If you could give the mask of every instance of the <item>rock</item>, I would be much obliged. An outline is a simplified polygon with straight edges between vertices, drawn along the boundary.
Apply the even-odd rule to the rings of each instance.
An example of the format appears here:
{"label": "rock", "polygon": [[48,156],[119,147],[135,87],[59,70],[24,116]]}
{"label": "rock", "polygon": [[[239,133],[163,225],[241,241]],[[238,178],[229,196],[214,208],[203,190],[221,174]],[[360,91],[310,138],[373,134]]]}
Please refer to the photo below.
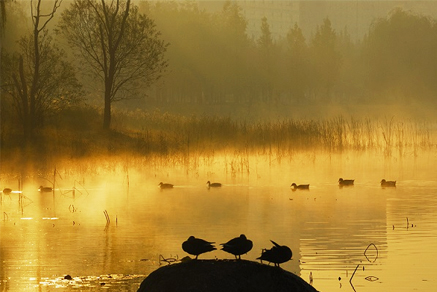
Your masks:
{"label": "rock", "polygon": [[237,291],[242,292],[246,291],[250,292],[265,291],[313,292],[318,291],[298,276],[280,268],[245,260],[191,260],[186,262],[165,266],[160,268],[153,272],[142,282],[138,292],[164,292],[168,291],[175,292],[202,292],[207,291],[211,292],[220,291],[232,292]]}

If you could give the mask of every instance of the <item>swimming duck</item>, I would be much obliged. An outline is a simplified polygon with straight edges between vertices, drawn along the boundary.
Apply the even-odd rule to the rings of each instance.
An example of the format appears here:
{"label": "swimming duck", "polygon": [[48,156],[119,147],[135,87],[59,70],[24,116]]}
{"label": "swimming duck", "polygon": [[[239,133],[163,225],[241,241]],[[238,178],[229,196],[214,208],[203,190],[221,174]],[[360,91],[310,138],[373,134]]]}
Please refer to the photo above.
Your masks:
{"label": "swimming duck", "polygon": [[53,190],[53,188],[51,187],[45,187],[41,185],[38,190],[38,191],[43,192],[52,192]]}
{"label": "swimming duck", "polygon": [[4,194],[9,195],[12,191],[12,189],[8,188],[4,188],[2,192]]}
{"label": "swimming duck", "polygon": [[160,186],[161,189],[173,188],[174,185],[172,184],[160,182],[158,186]]}
{"label": "swimming duck", "polygon": [[241,259],[241,254],[245,254],[251,250],[253,246],[252,240],[248,240],[244,234],[242,234],[238,237],[234,238],[230,240],[226,243],[222,243],[222,250],[223,250],[234,255],[236,259]]}
{"label": "swimming duck", "polygon": [[382,179],[381,182],[381,187],[396,187],[396,181],[387,181],[384,179]]}
{"label": "swimming duck", "polygon": [[343,180],[345,179],[340,178],[338,182],[340,186],[349,186],[354,185],[354,180],[349,179]]}
{"label": "swimming duck", "polygon": [[215,242],[209,242],[199,238],[195,238],[194,236],[190,236],[182,245],[182,249],[186,252],[192,255],[195,255],[195,259],[197,259],[200,254],[215,250],[217,250],[216,249],[213,244]]}
{"label": "swimming duck", "polygon": [[213,187],[220,187],[223,185],[220,183],[212,183],[209,181],[207,182],[208,188]]}
{"label": "swimming duck", "polygon": [[297,185],[296,183],[292,183],[290,187],[293,189],[291,190],[297,190],[295,189],[304,190],[309,190],[309,184],[307,184]]}
{"label": "swimming duck", "polygon": [[262,263],[263,260],[274,263],[278,268],[280,264],[289,261],[292,257],[292,252],[290,248],[286,246],[281,246],[275,242],[271,240],[274,246],[269,250],[265,249],[263,249],[261,256],[256,259],[260,259]]}

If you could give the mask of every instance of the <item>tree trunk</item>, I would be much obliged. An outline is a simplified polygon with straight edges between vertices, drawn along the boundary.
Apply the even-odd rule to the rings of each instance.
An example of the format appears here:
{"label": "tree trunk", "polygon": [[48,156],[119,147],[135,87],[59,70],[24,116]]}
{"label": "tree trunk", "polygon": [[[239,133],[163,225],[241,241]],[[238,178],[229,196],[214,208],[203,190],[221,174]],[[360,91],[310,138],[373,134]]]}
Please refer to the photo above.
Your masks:
{"label": "tree trunk", "polygon": [[110,129],[111,119],[111,103],[110,90],[108,87],[110,86],[104,86],[106,87],[105,91],[105,95],[104,114],[103,128],[104,130],[108,130]]}

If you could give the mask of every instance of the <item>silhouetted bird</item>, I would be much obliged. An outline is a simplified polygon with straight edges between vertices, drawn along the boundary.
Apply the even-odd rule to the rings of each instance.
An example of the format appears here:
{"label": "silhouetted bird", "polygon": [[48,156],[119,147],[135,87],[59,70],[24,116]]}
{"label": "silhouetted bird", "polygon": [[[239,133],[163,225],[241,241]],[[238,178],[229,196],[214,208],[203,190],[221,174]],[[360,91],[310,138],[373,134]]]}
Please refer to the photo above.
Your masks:
{"label": "silhouetted bird", "polygon": [[200,254],[215,250],[217,250],[216,249],[213,244],[215,242],[209,242],[202,239],[196,238],[194,236],[190,236],[187,240],[187,241],[183,242],[182,247],[183,250],[188,253],[196,256],[195,259],[197,259]]}
{"label": "silhouetted bird", "polygon": [[12,189],[8,188],[4,188],[2,192],[3,194],[10,195],[10,194],[12,191]]}
{"label": "silhouetted bird", "polygon": [[381,187],[396,187],[396,181],[387,181],[384,179],[382,179],[381,182]]}
{"label": "silhouetted bird", "polygon": [[274,246],[269,250],[265,249],[263,249],[261,256],[256,259],[261,259],[261,263],[263,260],[276,264],[274,265],[279,267],[279,264],[286,262],[290,260],[292,256],[292,252],[290,248],[286,246],[281,246],[273,241],[271,240]]}
{"label": "silhouetted bird", "polygon": [[226,243],[221,244],[222,246],[222,250],[223,250],[234,255],[237,259],[241,259],[241,254],[245,254],[251,250],[253,246],[252,240],[248,240],[244,234],[239,235],[241,236],[232,239]]}
{"label": "silhouetted bird", "polygon": [[173,184],[166,183],[160,182],[158,186],[160,186],[161,189],[173,188]]}
{"label": "silhouetted bird", "polygon": [[338,182],[339,184],[339,186],[349,186],[354,185],[354,180],[349,179],[343,180],[345,179],[340,178]]}
{"label": "silhouetted bird", "polygon": [[305,184],[297,185],[296,183],[292,183],[290,187],[293,189],[291,190],[298,190],[296,189],[303,190],[309,190],[309,184]]}
{"label": "silhouetted bird", "polygon": [[51,187],[45,187],[41,185],[38,190],[38,191],[43,192],[52,192],[53,190],[53,188]]}
{"label": "silhouetted bird", "polygon": [[207,182],[208,188],[211,187],[220,187],[223,185],[220,183],[212,183],[209,181]]}

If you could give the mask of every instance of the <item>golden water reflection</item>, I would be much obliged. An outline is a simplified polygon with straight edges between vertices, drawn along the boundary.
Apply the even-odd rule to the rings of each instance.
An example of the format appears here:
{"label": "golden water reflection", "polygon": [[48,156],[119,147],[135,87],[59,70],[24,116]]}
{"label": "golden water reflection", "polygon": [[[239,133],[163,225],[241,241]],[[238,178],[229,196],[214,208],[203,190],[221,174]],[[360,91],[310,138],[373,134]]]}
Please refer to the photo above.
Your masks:
{"label": "golden water reflection", "polygon": [[[388,157],[378,153],[350,153],[339,154],[302,153],[287,157],[257,156],[231,156],[197,157],[194,163],[168,165],[146,162],[96,164],[96,168],[88,167],[86,171],[76,171],[70,166],[56,167],[60,174],[54,193],[41,193],[37,191],[42,179],[37,176],[28,176],[23,185],[24,208],[15,196],[2,196],[1,211],[4,216],[0,226],[0,291],[49,291],[53,287],[43,284],[66,275],[88,277],[112,274],[121,275],[146,275],[159,267],[159,256],[181,258],[187,255],[181,249],[182,242],[192,235],[221,244],[243,233],[254,242],[253,249],[242,258],[255,261],[263,248],[271,248],[270,239],[290,247],[294,258],[281,266],[308,281],[313,277],[313,285],[320,291],[428,291],[436,284],[432,274],[433,264],[437,258],[437,181],[434,176],[435,154],[426,152],[418,156]],[[106,281],[108,290],[136,291],[143,276],[134,281]],[[200,258],[233,258],[233,256],[218,250],[200,256]],[[355,186],[339,188],[337,182],[339,177],[356,179]],[[397,188],[381,188],[379,184],[382,178],[397,181]],[[290,191],[291,182],[310,185],[310,190]],[[207,189],[207,180],[222,182],[223,188]],[[157,184],[162,181],[175,184],[173,189],[161,190]],[[2,179],[2,183],[14,185],[14,178]],[[110,221],[108,225],[103,211],[108,213]],[[363,253],[371,243],[375,248]],[[353,287],[349,282],[358,265],[352,280]],[[77,191],[71,192],[73,185]]]}

